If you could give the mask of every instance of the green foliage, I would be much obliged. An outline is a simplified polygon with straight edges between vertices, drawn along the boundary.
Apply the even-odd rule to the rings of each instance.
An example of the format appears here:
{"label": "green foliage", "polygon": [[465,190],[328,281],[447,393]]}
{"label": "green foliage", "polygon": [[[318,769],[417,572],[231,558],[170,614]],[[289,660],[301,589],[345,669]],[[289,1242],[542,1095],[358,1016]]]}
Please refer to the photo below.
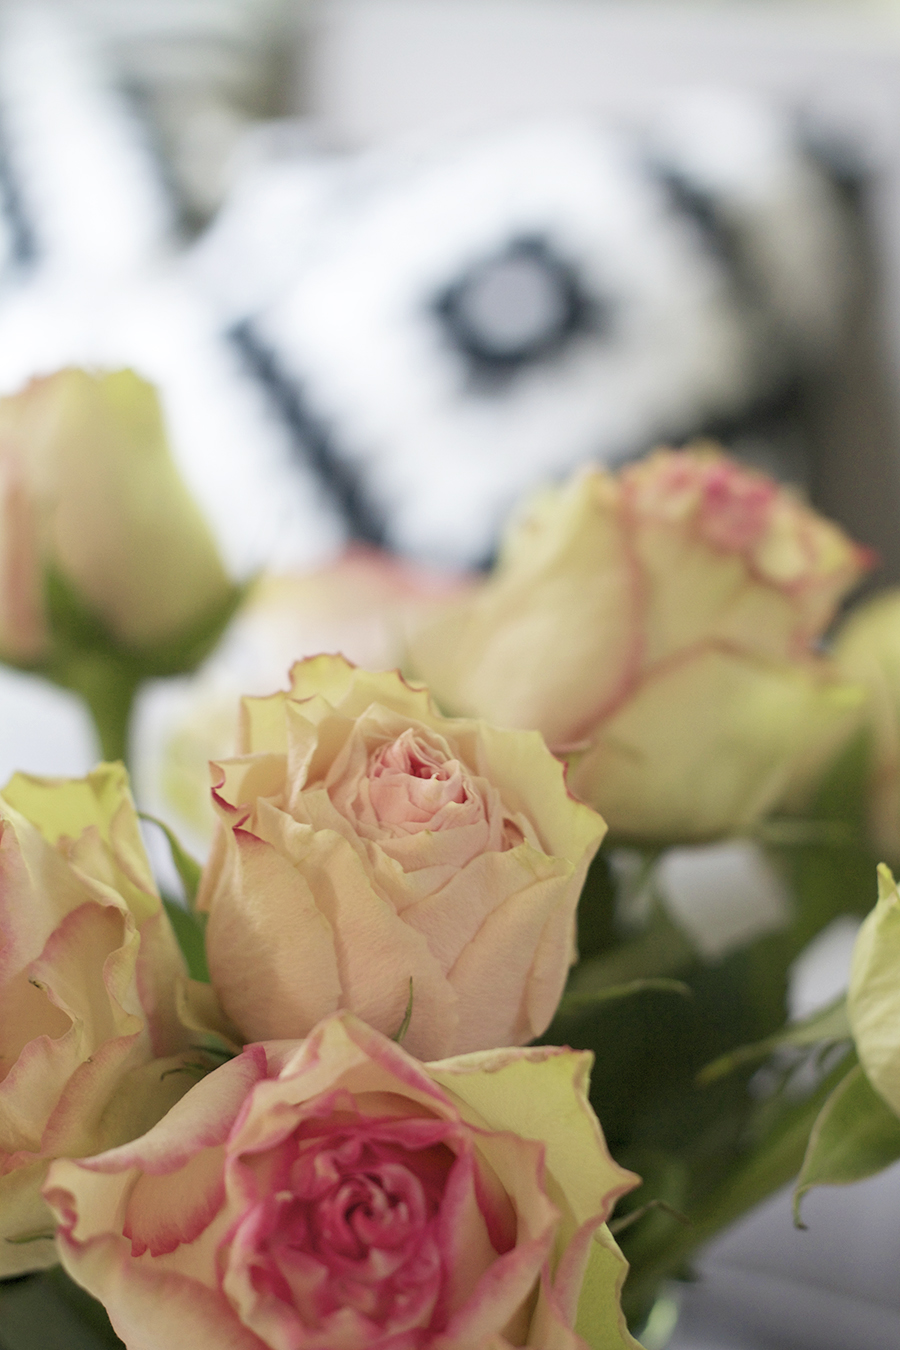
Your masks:
{"label": "green foliage", "polygon": [[845,996],[841,997],[801,1022],[791,1024],[782,1031],[758,1043],[741,1047],[721,1057],[703,1069],[697,1079],[704,1085],[730,1073],[741,1065],[765,1059],[781,1047],[801,1048],[823,1043],[834,1043],[852,1038],[847,1012]]}
{"label": "green foliage", "polygon": [[636,980],[670,978],[695,962],[694,948],[683,932],[662,909],[657,908],[646,926],[635,936],[627,938],[599,955],[582,960],[572,971],[566,994],[597,993],[605,989],[629,984]]}
{"label": "green foliage", "polygon": [[[664,1280],[687,1275],[692,1254],[722,1228],[798,1175],[819,1112],[856,1062],[849,1052],[849,1030],[842,1000],[797,1026],[785,1027],[790,966],[812,939],[841,914],[867,914],[876,897],[876,860],[867,847],[864,816],[867,745],[862,737],[848,746],[824,776],[808,815],[769,819],[754,834],[784,880],[792,903],[790,923],[712,961],[703,958],[653,891],[653,867],[663,847],[658,840],[643,848],[634,868],[645,897],[643,921],[637,928],[607,842],[591,870],[579,912],[580,961],[573,971],[556,1017],[542,1041],[592,1049],[596,1057],[590,1093],[615,1158],[641,1175],[644,1184],[621,1202],[616,1220],[640,1213],[621,1230],[620,1243],[632,1266],[623,1297],[632,1327],[643,1323]],[[691,1220],[688,1228],[672,1215],[673,1209]],[[671,997],[688,987],[692,997]]]}
{"label": "green foliage", "polygon": [[202,872],[201,866],[183,847],[172,830],[161,819],[144,812],[138,812],[140,818],[155,825],[163,832],[169,847],[172,860],[183,886],[187,905],[191,911],[195,912],[196,898]]}
{"label": "green foliage", "polygon": [[206,915],[185,909],[180,903],[164,896],[163,902],[180,947],[185,958],[191,978],[207,983],[211,981],[206,957],[205,940]]}
{"label": "green foliage", "polygon": [[163,902],[188,967],[189,973],[192,978],[206,983],[210,982],[206,953],[205,938],[207,915],[196,910],[196,898],[202,870],[201,866],[183,847],[172,830],[162,820],[140,811],[140,818],[158,827],[163,833],[168,844],[172,860],[183,886],[187,908],[174,899],[164,896]]}
{"label": "green foliage", "polygon": [[598,956],[617,943],[616,922],[617,889],[615,877],[611,868],[609,850],[605,848],[598,851],[590,867],[580,898],[578,912],[578,948],[581,961]]}
{"label": "green foliage", "polygon": [[794,1194],[794,1216],[797,1227],[804,1227],[800,1219],[800,1208],[803,1197],[814,1186],[847,1184],[861,1180],[882,1170],[900,1158],[900,1121],[869,1083],[861,1065],[856,1065],[845,1076],[826,1100],[813,1126]]}
{"label": "green foliage", "polygon": [[647,1316],[664,1280],[689,1276],[691,1259],[696,1250],[759,1202],[789,1182],[800,1169],[812,1127],[827,1098],[848,1071],[844,1061],[829,1072],[807,1098],[798,1101],[783,1093],[773,1101],[752,1105],[745,1111],[743,1136],[712,1185],[699,1189],[690,1167],[684,1166],[679,1176],[677,1161],[667,1160],[667,1171],[660,1166],[644,1172],[644,1185],[627,1198],[634,1207],[656,1194],[670,1201],[672,1196],[685,1197],[677,1207],[691,1220],[689,1228],[660,1208],[622,1235],[620,1243],[632,1266],[623,1294],[623,1306],[631,1325],[640,1325]]}
{"label": "green foliage", "polygon": [[113,1330],[103,1306],[68,1278],[61,1267],[35,1274],[0,1282],[0,1350],[122,1350],[122,1343]]}
{"label": "green foliage", "polygon": [[866,814],[867,790],[871,749],[869,732],[862,730],[846,744],[823,775],[817,788],[810,813],[813,819],[827,821],[843,821],[864,831]]}
{"label": "green foliage", "polygon": [[558,1018],[574,1012],[593,1007],[605,1002],[623,998],[629,998],[647,991],[672,993],[685,997],[691,997],[692,990],[684,982],[665,978],[636,979],[620,985],[604,985],[593,990],[586,987],[564,994],[557,1011]]}
{"label": "green foliage", "polygon": [[398,1029],[392,1038],[396,1043],[401,1044],[409,1028],[413,1010],[413,1000],[414,996],[413,983],[413,978],[410,976],[409,985],[409,994],[404,1016]]}

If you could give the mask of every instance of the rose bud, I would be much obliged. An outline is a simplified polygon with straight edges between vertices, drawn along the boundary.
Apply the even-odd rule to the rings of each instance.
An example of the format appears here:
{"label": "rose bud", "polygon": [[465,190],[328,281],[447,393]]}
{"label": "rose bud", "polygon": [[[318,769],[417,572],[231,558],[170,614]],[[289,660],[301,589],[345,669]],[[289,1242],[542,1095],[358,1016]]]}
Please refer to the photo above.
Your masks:
{"label": "rose bud", "polygon": [[814,642],[867,562],[865,553],[784,487],[706,447],[679,452],[661,451],[613,476],[601,471],[582,472],[558,489],[545,491],[511,527],[495,572],[471,595],[454,604],[412,638],[410,664],[446,708],[513,726],[538,728],[556,752],[570,759],[570,788],[598,807],[616,834],[646,838],[702,840],[746,828],[777,802],[811,748],[851,722],[857,696],[838,685],[827,664],[814,654]]}
{"label": "rose bud", "polygon": [[50,1158],[94,1153],[139,1134],[156,1121],[193,1081],[188,1073],[168,1073],[160,1059],[187,1049],[188,1035],[176,1017],[176,986],[185,974],[184,964],[151,875],[122,765],[101,765],[84,780],[41,780],[16,774],[0,795],[0,1275],[7,1276],[56,1262],[51,1219],[40,1193]]}
{"label": "rose bud", "polygon": [[408,685],[395,673],[368,674],[336,656],[319,656],[294,665],[290,692],[243,700],[240,756],[213,766],[220,824],[198,894],[198,908],[209,911],[207,950],[211,977],[227,1014],[248,1039],[303,1036],[324,1015],[345,1007],[388,1036],[399,1029],[412,992],[412,1015],[404,1045],[421,1059],[527,1041],[544,1032],[555,1010],[574,954],[575,909],[586,871],[606,828],[599,816],[567,794],[562,770],[537,733],[498,731],[480,722],[444,718],[434,709],[426,689]]}
{"label": "rose bud", "polygon": [[585,1093],[590,1054],[552,1048],[495,1051],[424,1065],[350,1015],[328,1018],[302,1043],[257,1044],[200,1082],[143,1138],[90,1160],[54,1164],[45,1193],[60,1221],[59,1249],[68,1273],[103,1302],[126,1349],[335,1350],[503,1350],[527,1346],[560,1350],[640,1350],[625,1328],[617,1293],[627,1267],[604,1222],[617,1199],[639,1180],[612,1162]]}
{"label": "rose bud", "polygon": [[[0,399],[0,657],[17,664],[42,664],[62,636],[53,629],[59,614],[48,611],[48,585],[55,589],[55,608],[72,600],[120,649],[144,655],[174,641],[228,606],[233,591],[207,524],[180,477],[169,452],[159,405],[153,388],[129,370],[101,375],[69,368],[32,382],[20,393]],[[65,642],[78,644],[77,621],[66,626]]]}

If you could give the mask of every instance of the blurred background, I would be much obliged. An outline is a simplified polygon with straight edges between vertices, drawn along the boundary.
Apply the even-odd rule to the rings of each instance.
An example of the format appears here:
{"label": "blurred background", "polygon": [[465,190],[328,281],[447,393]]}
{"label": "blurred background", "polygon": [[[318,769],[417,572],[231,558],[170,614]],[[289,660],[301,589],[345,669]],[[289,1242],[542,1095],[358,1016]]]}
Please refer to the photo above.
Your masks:
{"label": "blurred background", "polygon": [[[523,491],[593,458],[615,465],[660,441],[715,435],[738,454],[796,484],[881,558],[873,582],[900,581],[900,12],[896,4],[565,0],[7,0],[0,8],[0,393],[64,364],[130,365],[159,384],[181,470],[208,513],[234,575],[327,567],[353,544],[446,579],[490,562],[505,515]],[[648,1349],[665,1344],[681,1304],[672,1350],[894,1350],[900,1343],[900,1179],[893,1172],[846,1193],[819,1191],[808,1200],[808,1232],[794,1232],[784,1196],[764,1207],[715,1246],[648,1335]],[[84,773],[96,757],[92,734],[74,700],[27,675],[0,674],[0,772]],[[808,1010],[842,988],[849,935],[835,933],[795,975],[795,1011]],[[288,641],[266,643],[251,626],[222,686],[269,689]],[[147,694],[138,725],[138,752],[158,738],[185,688]],[[291,654],[333,645],[327,614],[304,611]],[[155,768],[137,764],[139,788],[155,806]]]}

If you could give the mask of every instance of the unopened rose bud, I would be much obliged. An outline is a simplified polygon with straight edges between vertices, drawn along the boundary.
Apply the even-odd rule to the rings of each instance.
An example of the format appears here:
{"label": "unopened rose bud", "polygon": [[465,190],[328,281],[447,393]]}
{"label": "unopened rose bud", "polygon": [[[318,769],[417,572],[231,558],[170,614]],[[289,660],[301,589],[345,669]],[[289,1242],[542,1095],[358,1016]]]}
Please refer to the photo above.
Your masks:
{"label": "unopened rose bud", "polygon": [[102,374],[72,368],[31,382],[22,392],[0,400],[0,655],[18,664],[36,664],[52,653],[55,639],[53,616],[48,610],[48,585],[71,596],[112,642],[128,652],[143,655],[179,639],[211,612],[226,606],[233,589],[223,567],[210,529],[181,479],[169,451],[159,403],[153,387],[128,370]]}

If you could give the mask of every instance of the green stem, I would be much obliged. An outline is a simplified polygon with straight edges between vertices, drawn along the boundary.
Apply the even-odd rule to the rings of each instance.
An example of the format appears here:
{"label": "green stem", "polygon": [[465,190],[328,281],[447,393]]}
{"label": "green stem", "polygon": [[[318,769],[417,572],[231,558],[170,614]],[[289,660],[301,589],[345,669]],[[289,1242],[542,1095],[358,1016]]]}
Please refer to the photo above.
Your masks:
{"label": "green stem", "polygon": [[120,760],[128,766],[130,749],[129,734],[132,709],[138,682],[122,672],[118,678],[100,682],[87,688],[83,694],[90,711],[100,739],[103,757],[107,761]]}
{"label": "green stem", "polygon": [[86,704],[97,731],[104,760],[129,762],[129,729],[133,704],[140,680],[131,668],[104,655],[85,654],[70,659],[62,670],[51,672],[56,680],[78,694]]}

